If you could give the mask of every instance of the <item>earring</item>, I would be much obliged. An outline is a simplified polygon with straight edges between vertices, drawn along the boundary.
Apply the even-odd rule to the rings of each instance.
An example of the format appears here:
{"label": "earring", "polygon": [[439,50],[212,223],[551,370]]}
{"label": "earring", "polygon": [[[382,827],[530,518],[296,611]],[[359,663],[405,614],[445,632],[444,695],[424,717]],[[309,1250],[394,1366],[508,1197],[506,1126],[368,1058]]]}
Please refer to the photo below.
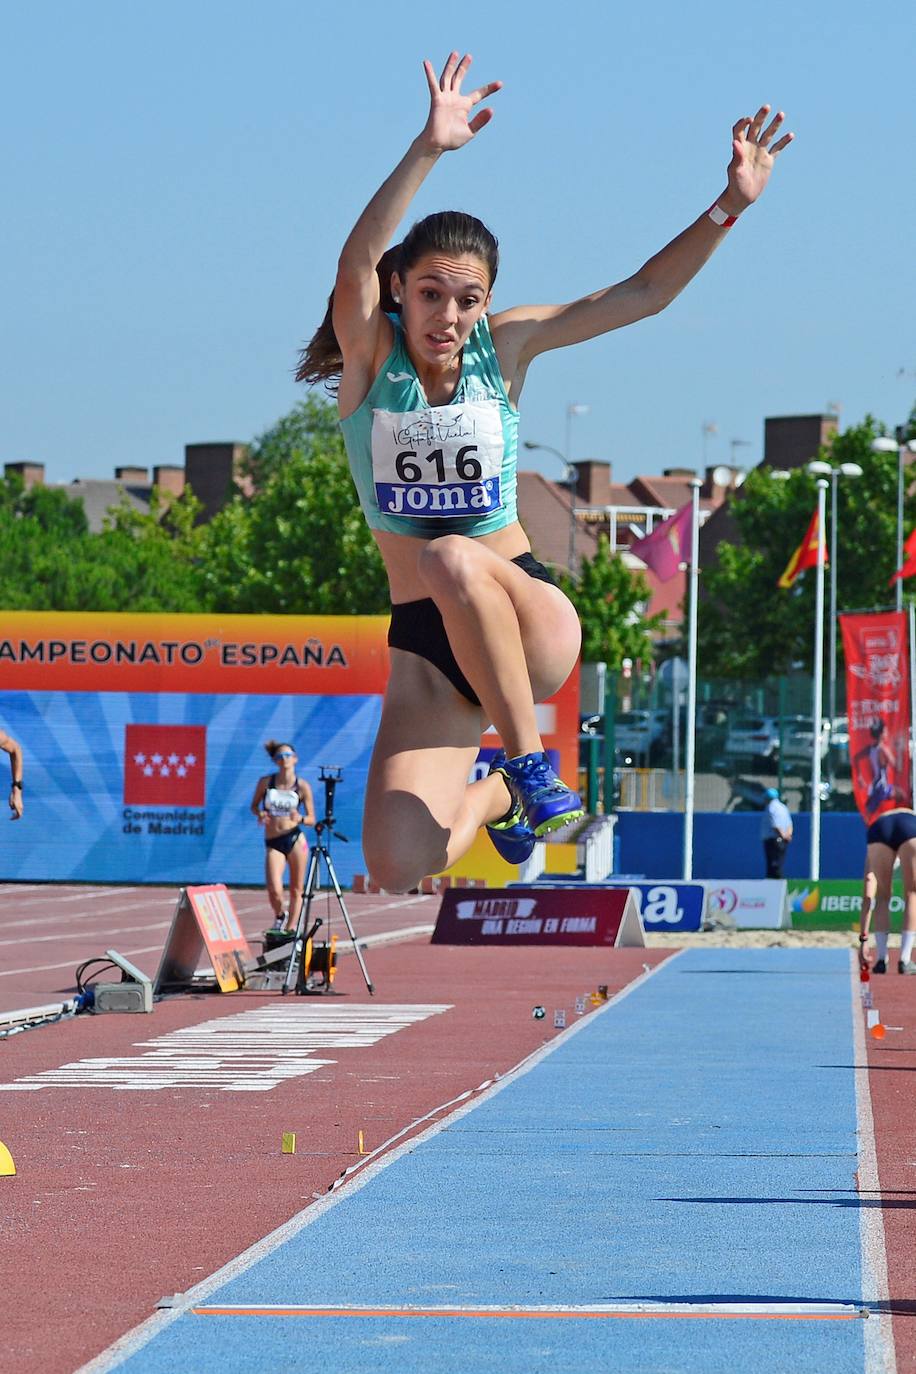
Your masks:
{"label": "earring", "polygon": [[399,304],[401,303],[400,297],[398,295],[394,295],[393,298],[394,303]]}

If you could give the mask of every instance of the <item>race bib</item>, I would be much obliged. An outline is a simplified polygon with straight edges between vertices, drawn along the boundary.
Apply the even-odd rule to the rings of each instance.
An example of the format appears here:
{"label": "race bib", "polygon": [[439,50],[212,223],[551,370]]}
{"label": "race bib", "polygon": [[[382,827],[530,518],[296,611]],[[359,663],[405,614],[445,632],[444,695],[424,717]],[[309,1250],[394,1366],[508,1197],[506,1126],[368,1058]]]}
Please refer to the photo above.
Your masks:
{"label": "race bib", "polygon": [[405,413],[374,410],[371,440],[373,477],[380,512],[411,518],[453,519],[460,516],[479,517],[502,508],[501,477],[504,445],[499,400],[488,398]]}

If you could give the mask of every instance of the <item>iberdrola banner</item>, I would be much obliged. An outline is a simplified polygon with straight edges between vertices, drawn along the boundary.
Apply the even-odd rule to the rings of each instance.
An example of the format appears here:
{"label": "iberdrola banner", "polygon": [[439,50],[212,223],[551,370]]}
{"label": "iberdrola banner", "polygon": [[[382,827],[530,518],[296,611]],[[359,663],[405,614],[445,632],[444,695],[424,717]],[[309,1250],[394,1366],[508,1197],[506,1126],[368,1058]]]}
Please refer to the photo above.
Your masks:
{"label": "iberdrola banner", "polygon": [[907,622],[902,611],[864,614],[844,614],[840,616],[846,667],[847,701],[853,788],[859,812],[868,824],[884,811],[913,805],[911,757],[911,695]]}

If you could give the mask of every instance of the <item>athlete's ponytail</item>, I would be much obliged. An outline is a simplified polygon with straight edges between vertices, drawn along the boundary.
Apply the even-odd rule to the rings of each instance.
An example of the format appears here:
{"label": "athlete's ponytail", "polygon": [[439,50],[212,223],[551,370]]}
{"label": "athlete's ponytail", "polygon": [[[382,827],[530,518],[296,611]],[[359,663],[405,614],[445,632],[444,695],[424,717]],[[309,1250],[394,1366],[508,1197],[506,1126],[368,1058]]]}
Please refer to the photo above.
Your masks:
{"label": "athlete's ponytail", "polygon": [[[394,301],[391,292],[391,275],[396,272],[403,277],[425,253],[437,252],[455,256],[471,254],[480,258],[487,266],[490,288],[495,281],[498,268],[498,243],[496,238],[480,220],[463,212],[447,211],[430,215],[414,224],[403,241],[385,252],[377,266],[380,290],[380,308],[387,314],[400,313],[400,305]],[[313,384],[324,382],[328,391],[335,394],[343,363],[341,352],[332,322],[334,294],[332,290],[323,321],[308,344],[301,352],[295,380]]]}

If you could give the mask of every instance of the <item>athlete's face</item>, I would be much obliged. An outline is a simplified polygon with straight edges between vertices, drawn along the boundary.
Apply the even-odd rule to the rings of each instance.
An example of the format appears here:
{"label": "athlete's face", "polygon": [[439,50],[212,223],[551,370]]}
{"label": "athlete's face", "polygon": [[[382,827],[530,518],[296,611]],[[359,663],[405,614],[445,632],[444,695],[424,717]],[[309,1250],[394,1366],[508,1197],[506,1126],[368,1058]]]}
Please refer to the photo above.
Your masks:
{"label": "athlete's face", "polygon": [[401,300],[403,326],[413,353],[431,364],[447,367],[453,363],[488,305],[490,298],[489,270],[485,262],[474,253],[455,256],[431,252],[418,260],[403,277],[393,275],[393,294]]}

